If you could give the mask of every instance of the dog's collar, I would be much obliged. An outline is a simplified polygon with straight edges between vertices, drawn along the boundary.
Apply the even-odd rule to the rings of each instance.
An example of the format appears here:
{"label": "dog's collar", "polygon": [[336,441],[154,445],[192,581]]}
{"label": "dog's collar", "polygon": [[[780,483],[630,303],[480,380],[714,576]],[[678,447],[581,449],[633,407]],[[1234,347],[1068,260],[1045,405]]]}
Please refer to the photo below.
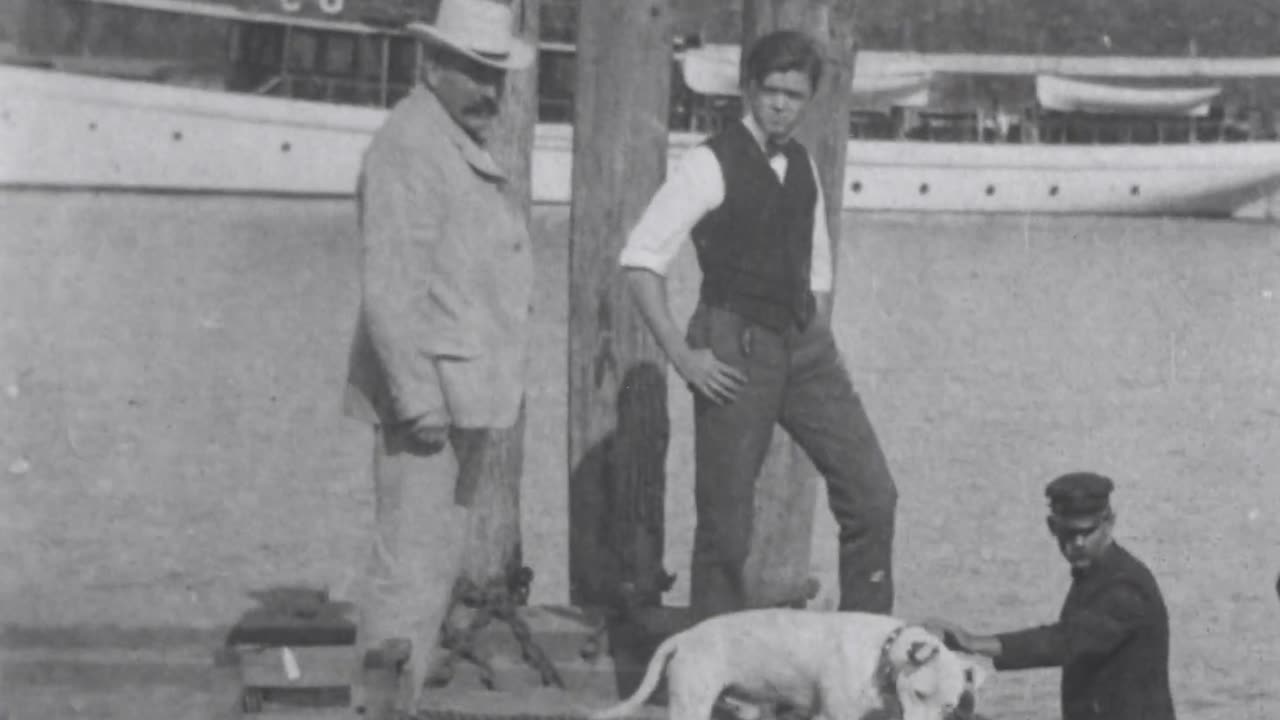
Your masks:
{"label": "dog's collar", "polygon": [[908,625],[904,624],[895,628],[886,638],[881,647],[880,656],[881,661],[887,661],[892,647],[896,641],[906,629]]}
{"label": "dog's collar", "polygon": [[889,713],[889,717],[903,717],[903,708],[897,690],[897,675],[891,657],[892,647],[908,626],[904,624],[894,629],[886,638],[881,646],[876,671],[876,684],[885,710]]}

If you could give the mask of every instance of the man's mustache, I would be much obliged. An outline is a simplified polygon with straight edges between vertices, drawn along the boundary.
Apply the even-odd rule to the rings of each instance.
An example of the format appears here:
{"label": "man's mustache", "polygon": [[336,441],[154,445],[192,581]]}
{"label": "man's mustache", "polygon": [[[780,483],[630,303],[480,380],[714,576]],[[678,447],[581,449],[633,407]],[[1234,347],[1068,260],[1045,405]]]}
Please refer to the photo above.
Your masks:
{"label": "man's mustache", "polygon": [[464,110],[464,114],[468,116],[489,117],[496,115],[499,110],[497,102],[490,100],[482,100],[467,106]]}

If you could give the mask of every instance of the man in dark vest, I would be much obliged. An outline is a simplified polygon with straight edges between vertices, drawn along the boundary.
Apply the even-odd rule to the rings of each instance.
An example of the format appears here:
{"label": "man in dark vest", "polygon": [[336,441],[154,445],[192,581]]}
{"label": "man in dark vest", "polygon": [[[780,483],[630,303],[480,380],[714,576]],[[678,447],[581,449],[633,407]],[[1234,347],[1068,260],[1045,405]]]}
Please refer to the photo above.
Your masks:
{"label": "man in dark vest", "polygon": [[[693,552],[693,609],[699,618],[747,607],[743,573],[751,542],[755,485],[776,424],[780,424],[812,460],[826,481],[830,505],[839,527],[840,609],[889,613],[893,602],[891,555],[897,492],[875,433],[847,373],[830,328],[833,263],[824,202],[816,169],[805,149],[791,137],[819,82],[824,64],[815,43],[803,34],[784,30],[761,37],[747,53],[744,83],[745,116],[687,153],[669,175],[630,234],[619,261],[644,318],[665,353],[694,394],[697,522]],[[682,334],[668,304],[665,275],[687,236],[691,236],[702,272],[700,302]]]}
{"label": "man in dark vest", "polygon": [[1051,509],[1047,523],[1071,569],[1073,579],[1057,623],[993,636],[977,636],[943,620],[926,622],[954,649],[990,656],[997,671],[1061,666],[1061,706],[1063,720],[1175,720],[1168,674],[1170,637],[1167,611],[1158,584],[1147,566],[1113,540],[1115,514],[1109,502],[1113,481],[1099,474],[1082,472],[1059,476],[1046,487]]}

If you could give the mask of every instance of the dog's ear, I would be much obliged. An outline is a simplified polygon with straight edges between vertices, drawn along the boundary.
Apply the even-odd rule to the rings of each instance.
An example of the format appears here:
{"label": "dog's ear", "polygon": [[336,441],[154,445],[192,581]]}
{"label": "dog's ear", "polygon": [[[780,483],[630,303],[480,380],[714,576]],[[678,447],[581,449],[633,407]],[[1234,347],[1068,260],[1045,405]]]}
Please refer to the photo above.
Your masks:
{"label": "dog's ear", "polygon": [[907,652],[907,656],[912,665],[921,666],[926,664],[938,656],[940,648],[936,642],[920,641],[912,642]]}
{"label": "dog's ear", "polygon": [[942,648],[942,643],[935,636],[921,628],[909,627],[903,630],[890,650],[890,659],[895,667],[900,669],[917,668],[927,665],[937,659]]}

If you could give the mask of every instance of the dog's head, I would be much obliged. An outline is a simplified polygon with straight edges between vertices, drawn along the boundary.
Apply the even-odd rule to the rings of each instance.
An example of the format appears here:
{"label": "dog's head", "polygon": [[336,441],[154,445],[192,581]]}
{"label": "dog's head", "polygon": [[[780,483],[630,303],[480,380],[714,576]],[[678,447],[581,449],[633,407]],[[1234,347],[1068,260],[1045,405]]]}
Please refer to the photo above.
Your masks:
{"label": "dog's head", "polygon": [[888,637],[882,651],[882,663],[886,690],[892,689],[901,707],[903,720],[969,720],[975,716],[976,692],[992,671],[981,658],[951,651],[937,637],[920,627],[903,626]]}

